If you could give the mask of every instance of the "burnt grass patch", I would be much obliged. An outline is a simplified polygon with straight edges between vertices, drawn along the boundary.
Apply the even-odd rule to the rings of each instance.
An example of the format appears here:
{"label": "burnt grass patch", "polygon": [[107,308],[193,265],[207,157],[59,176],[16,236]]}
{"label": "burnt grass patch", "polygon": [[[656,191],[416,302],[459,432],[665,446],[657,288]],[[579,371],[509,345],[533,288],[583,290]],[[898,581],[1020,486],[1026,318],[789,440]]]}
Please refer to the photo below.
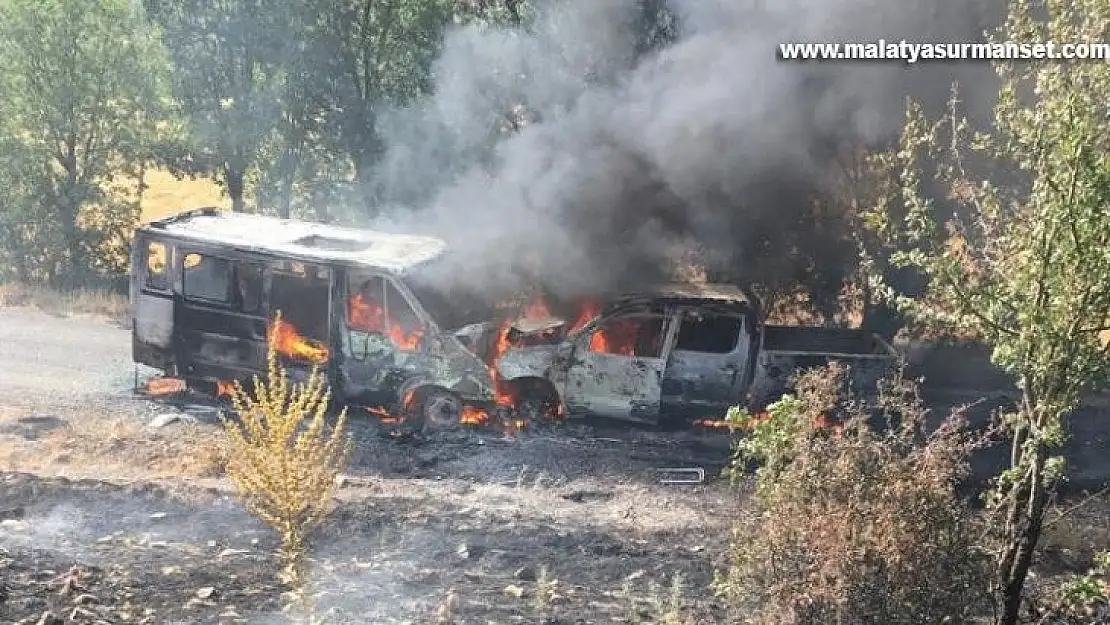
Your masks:
{"label": "burnt grass patch", "polygon": [[[415,492],[381,493],[342,502],[313,542],[311,585],[320,612],[341,623],[573,623],[657,621],[663,609],[674,610],[693,623],[722,621],[724,608],[707,591],[713,570],[710,554],[720,553],[722,532],[713,528],[658,531],[630,531],[481,504],[482,491],[467,501],[465,485],[456,489],[465,499]],[[0,622],[37,623],[47,610],[69,623],[285,623],[271,532],[245,513],[230,494],[210,489],[165,489],[153,484],[123,486],[92,480],[73,480],[0,473]],[[591,507],[607,505],[606,499],[583,498],[576,519],[590,519]],[[681,593],[670,592],[676,573],[682,581]],[[672,593],[679,600],[664,609]]]}

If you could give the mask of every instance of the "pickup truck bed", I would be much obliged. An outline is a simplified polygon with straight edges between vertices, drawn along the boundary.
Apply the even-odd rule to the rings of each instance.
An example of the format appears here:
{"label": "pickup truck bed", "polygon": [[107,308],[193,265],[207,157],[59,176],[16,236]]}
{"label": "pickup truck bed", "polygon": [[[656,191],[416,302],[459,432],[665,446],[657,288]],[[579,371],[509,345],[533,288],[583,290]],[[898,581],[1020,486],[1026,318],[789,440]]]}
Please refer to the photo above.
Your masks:
{"label": "pickup truck bed", "polygon": [[850,367],[849,375],[856,392],[867,394],[875,390],[877,381],[894,369],[900,359],[896,350],[874,333],[851,329],[767,325],[763,328],[761,348],[758,353],[750,400],[754,409],[761,409],[787,391],[791,377],[794,373],[838,361]]}

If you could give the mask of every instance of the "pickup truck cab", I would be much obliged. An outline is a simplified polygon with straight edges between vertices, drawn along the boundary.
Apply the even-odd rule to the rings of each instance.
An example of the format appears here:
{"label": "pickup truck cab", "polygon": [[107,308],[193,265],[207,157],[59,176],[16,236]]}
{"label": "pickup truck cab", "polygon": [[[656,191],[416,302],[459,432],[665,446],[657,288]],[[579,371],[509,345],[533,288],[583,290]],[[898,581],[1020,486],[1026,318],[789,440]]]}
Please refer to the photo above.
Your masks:
{"label": "pickup truck cab", "polygon": [[[546,389],[551,403],[557,399],[570,417],[593,415],[652,424],[718,416],[731,405],[744,404],[758,410],[785,392],[793,372],[837,360],[850,366],[853,382],[861,388],[870,388],[899,361],[895,350],[879,337],[860,330],[764,326],[759,305],[753,294],[729,285],[675,285],[613,300],[594,317],[567,332],[553,331],[559,320],[518,324],[515,329],[520,338],[541,329],[548,341],[508,350],[497,362],[498,376],[507,383]],[[515,343],[530,343],[522,338]]]}

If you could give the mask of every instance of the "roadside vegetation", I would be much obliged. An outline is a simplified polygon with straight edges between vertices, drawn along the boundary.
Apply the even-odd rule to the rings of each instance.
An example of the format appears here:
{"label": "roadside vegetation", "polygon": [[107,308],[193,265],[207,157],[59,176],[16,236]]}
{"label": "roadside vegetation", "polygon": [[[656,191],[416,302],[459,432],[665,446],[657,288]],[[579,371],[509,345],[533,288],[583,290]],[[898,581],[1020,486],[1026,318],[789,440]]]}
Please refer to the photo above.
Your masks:
{"label": "roadside vegetation", "polygon": [[351,455],[353,442],[346,430],[346,408],[331,424],[328,411],[330,395],[323,375],[314,369],[305,383],[290,382],[288,372],[281,366],[277,352],[272,345],[268,352],[268,378],[255,380],[253,392],[246,392],[237,381],[230,393],[236,416],[224,421],[228,442],[227,473],[236,486],[241,499],[249,511],[277,532],[280,539],[278,556],[283,568],[281,576],[300,600],[306,599],[305,586],[308,580],[308,542],[312,533],[332,511],[340,477]]}
{"label": "roadside vegetation", "polygon": [[[834,371],[803,377],[794,396],[779,402],[738,447],[740,460],[760,459],[758,514],[744,526],[722,587],[738,600],[766,611],[768,622],[963,621],[989,596],[995,623],[1013,625],[1027,618],[1031,595],[1026,583],[1068,462],[1060,450],[1067,437],[1067,420],[1087,393],[1101,389],[1110,373],[1110,346],[1103,339],[1110,320],[1110,260],[1106,255],[1110,226],[1104,215],[1110,195],[1110,133],[1105,96],[1110,90],[1110,71],[1103,63],[997,64],[1002,86],[992,125],[979,130],[962,116],[956,90],[947,113],[934,120],[912,101],[898,148],[869,156],[874,205],[862,217],[870,238],[863,251],[872,289],[918,327],[977,337],[992,348],[992,362],[1015,377],[1019,397],[1013,409],[999,416],[999,428],[1011,447],[1011,465],[995,479],[974,522],[951,490],[966,456],[958,444],[934,433],[925,447],[911,446],[909,438],[875,438],[854,410],[835,433],[813,426],[814,419],[841,410]],[[1007,22],[994,36],[994,41],[1099,40],[1110,30],[1110,4],[1096,0],[1041,5],[1023,0],[1011,3]],[[1094,618],[1107,594],[1100,555],[1090,574],[1063,585],[1053,604],[1037,617],[1043,622],[1071,622],[1078,604],[1083,618]],[[923,293],[909,298],[884,280],[884,265],[915,272],[927,279]],[[939,218],[937,190],[957,207],[952,217]],[[895,412],[909,423],[920,422],[920,409],[904,406]],[[952,579],[940,589],[931,580]]]}
{"label": "roadside vegetation", "polygon": [[978,442],[967,433],[959,415],[953,415],[931,433],[926,427],[926,409],[913,382],[899,379],[883,382],[877,400],[865,401],[850,393],[846,368],[836,365],[807,372],[796,382],[796,393],[772,405],[762,420],[735,409],[728,419],[751,433],[738,443],[732,467],[735,476],[757,463],[754,505],[736,524],[732,543],[715,587],[753,622],[806,624],[843,623],[961,623],[989,611],[990,563],[983,524],[955,489],[967,473],[969,455]]}
{"label": "roadside vegetation", "polygon": [[[997,64],[1002,89],[991,128],[977,131],[961,114],[957,91],[947,114],[931,120],[912,102],[898,150],[876,158],[894,174],[886,199],[869,216],[874,227],[894,249],[892,262],[928,277],[928,288],[921,298],[907,298],[880,284],[888,300],[922,325],[966,330],[991,345],[993,362],[1014,376],[1021,396],[1015,408],[1000,419],[1012,447],[1010,468],[999,475],[987,499],[994,535],[1001,545],[995,555],[995,589],[1000,600],[999,623],[1011,625],[1020,619],[1026,583],[1048,513],[1068,463],[1059,451],[1067,436],[1067,419],[1088,392],[1102,388],[1110,374],[1110,345],[1101,339],[1110,319],[1110,258],[1106,253],[1110,230],[1105,210],[1110,199],[1110,125],[1105,96],[1110,90],[1110,68],[1101,63]],[[1101,40],[1110,30],[1110,3],[1092,0],[1046,5],[1023,0],[1011,3],[1007,23],[995,36],[995,40]],[[938,219],[932,194],[938,187],[958,204],[954,218]]]}

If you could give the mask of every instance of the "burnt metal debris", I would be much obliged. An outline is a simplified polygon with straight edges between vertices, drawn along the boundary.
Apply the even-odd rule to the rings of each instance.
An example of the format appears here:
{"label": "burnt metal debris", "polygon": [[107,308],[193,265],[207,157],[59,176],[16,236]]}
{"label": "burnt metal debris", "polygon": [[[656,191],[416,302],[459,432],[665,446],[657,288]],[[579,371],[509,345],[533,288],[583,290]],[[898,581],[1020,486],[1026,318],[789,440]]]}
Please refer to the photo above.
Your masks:
{"label": "burnt metal debris", "polygon": [[706,474],[705,469],[701,467],[693,467],[691,468],[661,468],[656,470],[660,476],[659,483],[666,485],[695,485],[705,483]]}
{"label": "burnt metal debris", "polygon": [[440,287],[449,271],[447,244],[438,239],[331,226],[202,208],[141,226],[133,240],[130,284],[133,320],[133,359],[193,387],[219,395],[229,382],[265,374],[267,349],[273,344],[294,379],[304,379],[314,367],[325,374],[337,402],[385,408],[386,413],[412,416],[417,423],[464,421],[471,415],[502,414],[507,404],[526,412],[579,416],[590,414],[650,424],[715,416],[737,403],[761,404],[781,393],[796,370],[837,360],[850,365],[854,380],[865,387],[897,363],[897,353],[879,337],[856,330],[766,326],[757,299],[745,290],[727,285],[701,284],[665,285],[651,291],[610,298],[572,324],[543,310],[499,326],[497,308],[476,297]]}

